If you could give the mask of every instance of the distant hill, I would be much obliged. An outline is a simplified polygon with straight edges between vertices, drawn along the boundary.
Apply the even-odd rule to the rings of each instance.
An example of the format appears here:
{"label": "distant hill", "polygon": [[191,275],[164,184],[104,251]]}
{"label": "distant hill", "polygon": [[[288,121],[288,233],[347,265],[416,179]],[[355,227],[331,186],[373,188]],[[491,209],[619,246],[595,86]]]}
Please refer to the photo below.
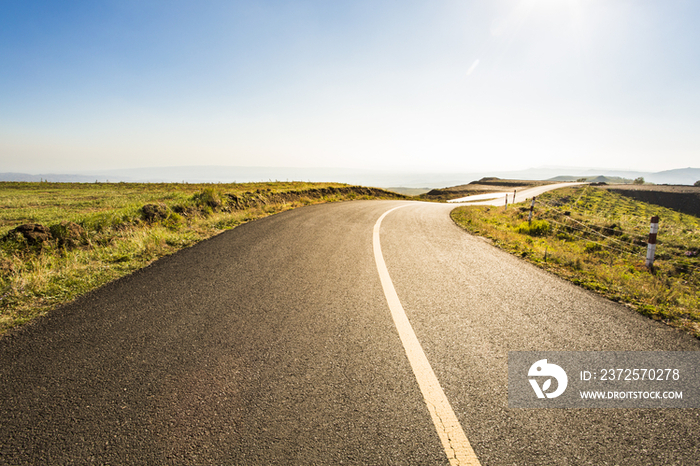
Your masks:
{"label": "distant hill", "polygon": [[60,174],[41,174],[35,175],[23,173],[0,173],[0,181],[15,182],[39,182],[43,181],[54,182],[84,182],[107,181],[103,176],[82,175]]}
{"label": "distant hill", "polygon": [[700,168],[683,168],[652,173],[636,172],[612,172],[600,174],[583,176],[567,175],[558,176],[548,179],[551,181],[575,181],[579,179],[584,179],[590,182],[604,182],[612,184],[625,184],[632,183],[634,178],[643,177],[646,182],[657,184],[684,185],[693,185],[696,181],[700,180]]}
{"label": "distant hill", "polygon": [[386,190],[390,191],[409,196],[418,196],[426,193],[430,191],[430,188],[418,188],[396,187],[387,187]]}
{"label": "distant hill", "polygon": [[604,176],[600,175],[598,176],[577,177],[575,176],[558,176],[550,179],[547,181],[562,182],[566,182],[584,180],[588,182],[597,183],[602,182],[612,184],[629,184],[634,181],[631,179],[613,176]]}
{"label": "distant hill", "polygon": [[651,182],[658,184],[670,184],[689,185],[693,185],[696,181],[700,180],[700,168],[692,168],[688,168],[669,170],[650,174],[649,177],[645,176],[645,180]]}
{"label": "distant hill", "polygon": [[436,172],[402,169],[382,170],[330,168],[204,166],[160,167],[108,170],[69,174],[53,174],[0,173],[0,181],[38,181],[45,180],[53,182],[160,182],[221,183],[268,181],[303,181],[336,182],[377,187],[392,187],[429,189],[463,185],[488,177],[516,180],[574,181],[581,178],[610,183],[627,183],[638,177],[644,177],[645,181],[660,184],[672,184],[691,185],[700,178],[700,168],[688,168],[663,171],[657,173],[583,168],[547,167],[515,171],[471,172]]}

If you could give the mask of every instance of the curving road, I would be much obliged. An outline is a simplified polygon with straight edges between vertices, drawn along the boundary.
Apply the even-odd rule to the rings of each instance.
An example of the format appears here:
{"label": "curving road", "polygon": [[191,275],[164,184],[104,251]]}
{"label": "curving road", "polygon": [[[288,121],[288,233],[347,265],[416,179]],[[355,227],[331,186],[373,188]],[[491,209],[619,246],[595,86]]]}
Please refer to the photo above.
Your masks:
{"label": "curving road", "polygon": [[697,464],[700,457],[699,410],[540,410],[507,408],[507,354],[515,350],[700,350],[700,342],[563,281],[493,247],[455,226],[449,217],[450,205],[396,201],[356,201],[305,207],[249,223],[159,261],[105,287],[0,340],[0,464],[372,464],[449,465],[446,452],[394,319],[378,269],[373,231],[378,219],[392,208],[379,225],[380,250],[395,293],[442,390],[480,465],[634,465]]}
{"label": "curving road", "polygon": [[556,183],[542,186],[538,186],[519,190],[506,190],[502,192],[495,192],[468,196],[456,199],[447,200],[448,203],[465,203],[469,205],[490,205],[499,206],[504,205],[506,196],[509,204],[512,204],[514,195],[515,195],[515,203],[523,202],[526,200],[552,190],[581,185],[589,183],[581,182],[568,182],[564,183]]}

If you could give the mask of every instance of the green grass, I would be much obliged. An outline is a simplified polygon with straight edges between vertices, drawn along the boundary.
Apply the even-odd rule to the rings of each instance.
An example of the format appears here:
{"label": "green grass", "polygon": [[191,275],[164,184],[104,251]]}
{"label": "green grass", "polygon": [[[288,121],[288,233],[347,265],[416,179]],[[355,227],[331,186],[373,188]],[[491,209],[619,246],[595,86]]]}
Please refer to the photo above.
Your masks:
{"label": "green grass", "polygon": [[[530,201],[507,208],[479,206],[459,207],[452,212],[452,217],[456,223],[472,233],[490,238],[494,244],[576,284],[599,293],[613,300],[627,304],[643,314],[689,332],[700,338],[700,223],[700,219],[665,208],[629,199],[616,193],[587,186],[583,187],[562,189],[546,193],[538,198],[532,223],[527,222]],[[655,263],[652,272],[645,267],[646,241],[648,237],[650,218],[658,214],[660,221]]]}
{"label": "green grass", "polygon": [[[0,322],[0,335],[9,329],[28,322],[91,290],[143,267],[157,259],[246,222],[303,205],[352,199],[381,197],[396,198],[396,194],[333,183],[274,182],[270,183],[216,184],[0,183]],[[31,245],[20,235],[9,233],[16,226],[28,223],[38,223],[50,228],[56,238],[41,244]],[[65,222],[73,222],[82,228],[82,234],[71,244],[58,240],[67,233]],[[155,205],[160,214],[149,218],[144,209],[147,204]]]}
{"label": "green grass", "polygon": [[338,183],[320,183],[290,182],[228,184],[110,183],[38,183],[6,182],[0,184],[0,236],[13,227],[22,223],[35,223],[50,224],[65,220],[79,223],[84,220],[98,222],[124,214],[129,215],[147,203],[163,202],[167,205],[174,205],[188,202],[193,195],[205,189],[234,194],[241,194],[258,190],[272,189],[276,192],[296,191],[317,188],[346,186]]}

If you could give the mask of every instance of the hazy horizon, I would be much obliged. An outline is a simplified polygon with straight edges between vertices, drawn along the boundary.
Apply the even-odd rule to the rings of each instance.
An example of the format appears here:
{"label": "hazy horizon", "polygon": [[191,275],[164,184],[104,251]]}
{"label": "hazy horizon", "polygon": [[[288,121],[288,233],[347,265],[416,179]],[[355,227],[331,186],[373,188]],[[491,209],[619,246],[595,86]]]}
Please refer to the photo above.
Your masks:
{"label": "hazy horizon", "polygon": [[[20,171],[3,171],[6,173],[11,172],[33,174],[75,174],[79,175],[101,173],[156,170],[163,169],[186,169],[190,168],[205,169],[225,168],[230,169],[286,169],[302,171],[307,170],[348,171],[415,173],[423,173],[434,174],[445,173],[445,170],[430,168],[418,170],[407,167],[380,168],[316,166],[310,167],[286,166],[282,165],[276,166],[254,165],[208,165],[189,164],[181,165],[142,166],[138,167],[129,166],[120,168],[106,166],[100,169],[81,169],[66,171],[52,171],[39,168]],[[563,174],[568,171],[575,172],[589,171],[594,172],[644,172],[649,173],[698,168],[693,166],[683,167],[671,167],[658,170],[641,170],[630,167],[625,168],[617,167],[558,165],[544,165],[521,168],[516,170],[497,168],[483,170],[463,168],[459,173],[475,173],[528,171],[537,170],[553,170]]]}
{"label": "hazy horizon", "polygon": [[461,172],[439,172],[400,170],[383,170],[314,167],[310,168],[278,167],[191,166],[184,167],[155,167],[55,174],[38,172],[30,174],[0,172],[0,181],[36,181],[45,180],[61,182],[167,182],[218,183],[276,181],[297,181],[338,182],[350,184],[381,187],[436,188],[466,184],[485,177],[492,177],[535,180],[547,180],[564,176],[579,178],[605,176],[632,180],[640,176],[653,183],[691,185],[700,178],[700,168],[688,168],[659,172],[647,172],[579,167],[537,167],[516,171],[501,170]]}
{"label": "hazy horizon", "polygon": [[700,2],[612,2],[600,0],[536,0],[367,2],[221,2],[66,2],[46,1],[8,3],[0,20],[0,48],[5,72],[0,75],[0,172],[68,173],[188,165],[387,170],[434,172],[483,172],[559,165],[653,172],[698,165],[700,144]]}

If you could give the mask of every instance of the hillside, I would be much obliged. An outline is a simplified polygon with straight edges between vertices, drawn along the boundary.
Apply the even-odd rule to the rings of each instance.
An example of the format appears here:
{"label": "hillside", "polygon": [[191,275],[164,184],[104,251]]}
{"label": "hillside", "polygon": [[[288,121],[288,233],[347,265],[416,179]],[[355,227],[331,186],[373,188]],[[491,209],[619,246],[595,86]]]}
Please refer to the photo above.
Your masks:
{"label": "hillside", "polygon": [[473,195],[516,190],[537,186],[541,186],[555,183],[551,181],[525,180],[503,179],[495,177],[485,177],[477,181],[462,185],[445,188],[434,189],[420,196],[421,199],[430,200],[437,200],[444,201]]}

